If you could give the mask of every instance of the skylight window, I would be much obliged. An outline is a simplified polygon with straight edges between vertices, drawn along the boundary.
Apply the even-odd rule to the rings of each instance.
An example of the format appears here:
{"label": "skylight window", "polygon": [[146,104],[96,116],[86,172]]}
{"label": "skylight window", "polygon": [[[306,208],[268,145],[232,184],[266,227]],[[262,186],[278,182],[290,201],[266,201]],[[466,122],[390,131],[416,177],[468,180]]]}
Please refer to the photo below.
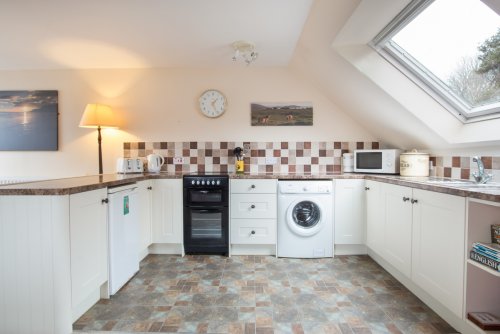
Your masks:
{"label": "skylight window", "polygon": [[487,5],[490,0],[414,0],[375,38],[372,44],[382,55],[398,67],[403,66],[407,75],[428,92],[446,108],[451,111],[464,122],[500,116],[500,15]]}

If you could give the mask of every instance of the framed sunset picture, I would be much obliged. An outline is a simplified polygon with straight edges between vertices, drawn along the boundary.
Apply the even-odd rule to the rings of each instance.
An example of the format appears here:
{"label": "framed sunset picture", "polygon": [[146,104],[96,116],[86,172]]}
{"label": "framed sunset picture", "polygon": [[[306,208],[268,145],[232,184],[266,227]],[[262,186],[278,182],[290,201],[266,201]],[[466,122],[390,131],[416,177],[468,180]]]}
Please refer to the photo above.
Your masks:
{"label": "framed sunset picture", "polygon": [[5,151],[54,151],[58,150],[58,91],[52,90],[38,90],[34,91],[0,91],[0,150]]}

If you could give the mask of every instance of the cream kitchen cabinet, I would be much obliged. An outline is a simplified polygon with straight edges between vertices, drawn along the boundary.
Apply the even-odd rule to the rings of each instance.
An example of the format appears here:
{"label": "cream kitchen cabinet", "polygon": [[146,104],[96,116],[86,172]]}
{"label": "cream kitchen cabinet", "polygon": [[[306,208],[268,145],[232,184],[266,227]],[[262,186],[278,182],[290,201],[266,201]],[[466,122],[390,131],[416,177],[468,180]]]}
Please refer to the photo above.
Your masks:
{"label": "cream kitchen cabinet", "polygon": [[367,180],[366,183],[366,191],[367,209],[366,213],[367,225],[367,246],[407,277],[411,277],[411,257],[412,219],[411,188]]}
{"label": "cream kitchen cabinet", "polygon": [[457,316],[462,317],[464,277],[465,198],[446,194],[383,183],[367,181],[367,243],[369,248],[399,273],[403,275],[450,311]]}
{"label": "cream kitchen cabinet", "polygon": [[382,201],[384,205],[383,209],[385,212],[384,227],[383,231],[384,235],[382,250],[382,256],[398,270],[408,277],[411,277],[411,262],[412,228],[412,188],[389,184],[382,184]]}
{"label": "cream kitchen cabinet", "polygon": [[381,254],[384,242],[385,203],[382,194],[382,189],[383,183],[370,180],[365,180],[366,220],[366,243],[368,247],[376,253]]}
{"label": "cream kitchen cabinet", "polygon": [[464,277],[465,227],[466,198],[417,189],[413,189],[413,202],[412,263],[412,280],[427,292],[437,299],[457,316],[462,317]]}
{"label": "cream kitchen cabinet", "polygon": [[[71,274],[72,317],[73,321],[77,320],[81,315],[100,299],[101,295],[101,286],[108,281],[108,256],[107,215],[107,188],[99,189],[70,195],[69,201],[70,215],[70,238]],[[104,290],[108,289],[106,284]]]}
{"label": "cream kitchen cabinet", "polygon": [[140,211],[139,218],[140,233],[139,240],[139,250],[138,248],[139,259],[143,259],[148,253],[148,248],[152,242],[152,190],[153,180],[145,180],[137,183],[138,191],[138,198]]}
{"label": "cream kitchen cabinet", "polygon": [[335,254],[366,254],[365,239],[366,232],[365,205],[365,179],[338,179],[334,181],[334,218],[335,216],[334,224]]}
{"label": "cream kitchen cabinet", "polygon": [[153,181],[152,190],[153,194],[152,209],[152,242],[158,244],[173,244],[182,245],[183,241],[183,194],[182,179],[158,179]]}
{"label": "cream kitchen cabinet", "polygon": [[[245,245],[276,245],[277,213],[277,187],[276,180],[244,179],[245,180],[233,179],[230,183],[230,231],[230,244]],[[256,251],[256,248],[247,248],[243,253],[251,254]]]}
{"label": "cream kitchen cabinet", "polygon": [[42,196],[2,195],[0,201],[0,333],[61,334],[72,333],[72,314],[70,252],[69,195],[51,196]]}

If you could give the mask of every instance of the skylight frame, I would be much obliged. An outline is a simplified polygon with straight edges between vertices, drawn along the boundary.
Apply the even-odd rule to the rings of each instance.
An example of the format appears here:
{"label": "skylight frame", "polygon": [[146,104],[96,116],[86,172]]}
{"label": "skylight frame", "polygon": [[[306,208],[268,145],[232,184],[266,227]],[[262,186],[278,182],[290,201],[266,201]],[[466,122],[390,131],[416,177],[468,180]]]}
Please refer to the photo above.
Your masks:
{"label": "skylight frame", "polygon": [[368,44],[374,49],[385,59],[433,98],[448,111],[464,123],[468,123],[487,120],[489,119],[500,118],[500,102],[490,103],[490,104],[473,107],[461,98],[457,96],[451,90],[445,83],[398,45],[391,40],[394,36],[415,18],[431,4],[436,0],[413,0]]}

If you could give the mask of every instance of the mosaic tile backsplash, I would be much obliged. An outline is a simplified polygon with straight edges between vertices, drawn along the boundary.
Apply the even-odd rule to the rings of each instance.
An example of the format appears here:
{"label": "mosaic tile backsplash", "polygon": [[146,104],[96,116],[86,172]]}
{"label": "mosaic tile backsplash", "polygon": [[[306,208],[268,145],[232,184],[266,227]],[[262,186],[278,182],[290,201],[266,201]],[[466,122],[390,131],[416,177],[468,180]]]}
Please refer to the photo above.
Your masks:
{"label": "mosaic tile backsplash", "polygon": [[[161,171],[172,172],[235,172],[235,158],[233,153],[234,147],[242,147],[244,151],[245,172],[254,173],[336,173],[341,172],[342,153],[351,152],[355,149],[374,149],[379,148],[379,142],[351,142],[323,141],[319,142],[124,142],[124,157],[145,157],[153,152],[166,158],[166,162]],[[184,161],[182,164],[174,164],[174,157],[182,157]]]}
{"label": "mosaic tile backsplash", "polygon": [[[124,157],[139,157],[143,158],[152,153],[160,154],[167,160],[161,171],[172,172],[235,172],[235,158],[233,152],[234,148],[238,146],[244,148],[244,154],[245,172],[256,173],[338,173],[342,171],[342,154],[357,149],[377,149],[381,146],[379,142],[348,142],[332,141],[310,142],[194,142],[124,142]],[[431,156],[430,160],[434,165],[433,176],[461,179],[471,179],[473,171],[477,171],[477,164],[472,161],[472,157],[466,156]],[[493,182],[500,182],[500,156],[483,156],[482,159],[487,173],[494,174]],[[181,164],[173,164],[174,157],[182,157],[185,161]],[[276,163],[270,160],[269,158],[276,158]]]}
{"label": "mosaic tile backsplash", "polygon": [[[435,176],[444,177],[449,177],[457,179],[472,179],[472,173],[478,170],[477,163],[472,161],[472,157],[464,156],[435,156],[429,158],[435,167]],[[493,175],[493,179],[492,182],[500,182],[500,156],[482,156],[481,159],[483,161],[485,172]]]}

